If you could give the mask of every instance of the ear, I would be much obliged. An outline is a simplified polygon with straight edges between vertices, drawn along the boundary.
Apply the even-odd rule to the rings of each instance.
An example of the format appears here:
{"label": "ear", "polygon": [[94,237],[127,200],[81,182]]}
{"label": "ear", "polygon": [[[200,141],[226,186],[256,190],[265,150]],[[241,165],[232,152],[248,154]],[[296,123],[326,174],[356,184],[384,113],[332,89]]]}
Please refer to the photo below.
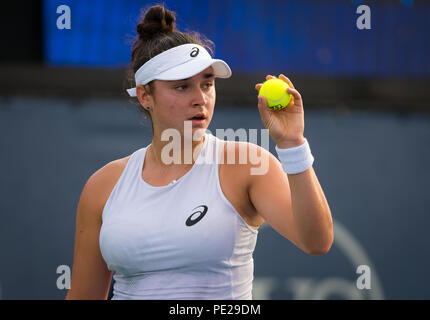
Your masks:
{"label": "ear", "polygon": [[145,90],[144,86],[142,85],[137,85],[136,88],[136,94],[137,98],[142,106],[144,107],[148,106],[152,106],[152,98]]}

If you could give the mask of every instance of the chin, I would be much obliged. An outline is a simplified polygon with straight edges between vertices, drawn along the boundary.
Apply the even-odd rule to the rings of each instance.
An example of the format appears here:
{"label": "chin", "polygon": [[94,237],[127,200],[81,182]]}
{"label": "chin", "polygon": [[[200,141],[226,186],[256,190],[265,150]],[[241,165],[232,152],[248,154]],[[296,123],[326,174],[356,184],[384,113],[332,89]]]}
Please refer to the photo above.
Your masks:
{"label": "chin", "polygon": [[205,127],[201,127],[203,128],[193,128],[192,132],[193,134],[193,139],[195,140],[199,140],[203,137],[205,133],[207,128]]}
{"label": "chin", "polygon": [[181,133],[184,137],[186,133],[188,136],[191,132],[192,133],[192,137],[195,137],[195,139],[200,139],[205,133],[207,129],[208,125],[208,123],[206,119],[205,121],[195,122],[188,121],[184,121],[184,124]]}

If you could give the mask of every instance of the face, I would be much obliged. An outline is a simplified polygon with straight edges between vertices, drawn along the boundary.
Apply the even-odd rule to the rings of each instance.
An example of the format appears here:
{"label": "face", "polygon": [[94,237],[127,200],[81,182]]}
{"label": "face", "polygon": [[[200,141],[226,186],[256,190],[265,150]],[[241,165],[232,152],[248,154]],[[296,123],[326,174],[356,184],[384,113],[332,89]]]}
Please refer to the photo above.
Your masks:
{"label": "face", "polygon": [[[179,131],[183,136],[184,130],[184,121],[191,121],[192,130],[193,136],[196,131],[204,130],[208,127],[213,115],[216,95],[215,88],[215,81],[212,67],[209,67],[198,74],[188,79],[174,81],[154,80],[154,90],[151,95],[146,94],[144,90],[138,89],[138,98],[143,107],[150,106],[151,110],[151,114],[154,130],[154,135],[160,136],[165,129],[173,128]],[[199,114],[204,116],[204,120],[189,120]]]}

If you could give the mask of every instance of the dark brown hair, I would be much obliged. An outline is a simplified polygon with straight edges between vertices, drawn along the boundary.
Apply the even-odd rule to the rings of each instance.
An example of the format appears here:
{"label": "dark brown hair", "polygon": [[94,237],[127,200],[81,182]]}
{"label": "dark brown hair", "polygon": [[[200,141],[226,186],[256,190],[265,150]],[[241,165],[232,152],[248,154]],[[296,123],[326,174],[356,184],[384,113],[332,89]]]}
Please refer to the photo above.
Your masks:
{"label": "dark brown hair", "polygon": [[[156,5],[142,11],[140,19],[136,29],[138,34],[134,41],[132,48],[130,67],[128,71],[128,77],[129,87],[135,87],[135,81],[134,74],[142,65],[155,56],[167,50],[180,45],[191,43],[199,44],[204,47],[213,55],[213,51],[214,43],[210,40],[204,37],[197,32],[192,31],[184,33],[176,29],[175,20],[176,22],[175,12],[167,10],[163,5]],[[149,84],[149,94],[154,93],[154,84],[152,80]],[[139,109],[149,117],[149,112],[142,108],[139,103]]]}

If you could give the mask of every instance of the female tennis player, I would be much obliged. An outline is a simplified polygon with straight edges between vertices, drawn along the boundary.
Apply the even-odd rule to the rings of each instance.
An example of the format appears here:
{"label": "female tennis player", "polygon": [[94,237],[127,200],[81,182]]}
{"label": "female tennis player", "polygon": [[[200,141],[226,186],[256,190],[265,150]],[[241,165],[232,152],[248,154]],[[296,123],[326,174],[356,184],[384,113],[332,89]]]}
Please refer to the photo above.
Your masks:
{"label": "female tennis player", "polygon": [[[280,234],[308,254],[317,255],[328,253],[333,241],[332,217],[330,209],[312,166],[314,159],[304,135],[304,115],[302,98],[289,79],[283,75],[278,76],[290,85],[288,92],[294,96],[288,107],[279,111],[269,110],[264,97],[258,96],[258,108],[263,123],[276,145],[279,160],[264,148],[249,142],[224,141],[207,132],[215,107],[215,78],[227,78],[232,75],[228,63],[210,56],[211,42],[203,39],[196,33],[182,33],[176,29],[174,13],[161,6],[154,6],[148,10],[137,27],[139,36],[133,46],[131,66],[134,73],[135,87],[127,90],[130,96],[138,98],[139,105],[152,121],[153,135],[152,143],[126,157],[109,163],[93,174],[85,184],[77,207],[75,246],[71,286],[65,299],[107,299],[112,276],[115,280],[112,299],[252,299],[253,255],[259,227],[265,222]],[[251,174],[251,168],[259,165],[248,160],[252,151],[265,155],[269,165],[266,174]],[[246,163],[228,160],[232,150],[238,160],[244,143],[249,151]],[[176,154],[173,162],[167,161],[172,153]],[[260,89],[261,82],[254,87]]]}

